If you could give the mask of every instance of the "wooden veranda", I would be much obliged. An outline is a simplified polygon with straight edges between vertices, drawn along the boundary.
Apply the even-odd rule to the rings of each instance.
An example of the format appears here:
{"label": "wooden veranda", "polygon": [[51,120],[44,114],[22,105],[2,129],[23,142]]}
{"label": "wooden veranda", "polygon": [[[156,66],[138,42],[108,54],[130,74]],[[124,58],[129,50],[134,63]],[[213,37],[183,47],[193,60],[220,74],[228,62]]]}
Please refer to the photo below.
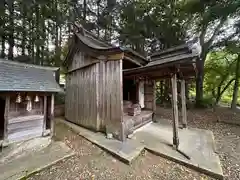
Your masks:
{"label": "wooden veranda", "polygon": [[[177,149],[179,145],[178,126],[179,128],[178,96],[178,92],[180,92],[181,99],[182,124],[185,129],[187,126],[187,119],[186,100],[185,87],[186,80],[190,79],[195,77],[196,72],[195,63],[198,57],[198,53],[190,50],[188,45],[183,45],[177,47],[171,48],[164,51],[158,52],[151,55],[151,61],[145,66],[131,69],[123,70],[123,76],[127,77],[149,79],[154,81],[163,80],[167,79],[171,81],[171,96],[172,100],[173,120],[173,146]],[[180,82],[180,91],[178,89],[178,82]],[[154,109],[156,111],[156,105]],[[155,113],[153,111],[153,116]]]}

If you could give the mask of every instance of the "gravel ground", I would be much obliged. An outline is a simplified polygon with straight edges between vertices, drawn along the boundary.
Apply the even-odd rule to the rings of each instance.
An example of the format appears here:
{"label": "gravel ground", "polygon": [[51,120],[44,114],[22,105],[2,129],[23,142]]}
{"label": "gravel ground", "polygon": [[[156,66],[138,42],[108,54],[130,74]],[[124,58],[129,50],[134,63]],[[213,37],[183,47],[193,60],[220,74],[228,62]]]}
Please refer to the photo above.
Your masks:
{"label": "gravel ground", "polygon": [[[36,180],[75,180],[86,179],[111,180],[115,179],[119,180],[124,179],[140,180],[144,179],[175,180],[209,180],[214,179],[205,175],[155,155],[146,151],[134,161],[132,165],[127,165],[112,156],[70,130],[65,125],[58,123],[56,127],[57,140],[63,141],[76,152],[76,155],[70,158],[56,164],[27,179]],[[222,162],[224,173],[227,179],[235,180],[240,179],[240,172],[239,168],[240,162],[240,142],[239,138],[240,132],[240,127],[216,122],[218,118],[222,118],[216,116],[216,112],[209,110],[200,111],[192,110],[188,115],[189,126],[203,128],[212,130],[214,133],[218,152]],[[171,109],[166,109],[158,108],[158,116],[166,118],[171,118]]]}
{"label": "gravel ground", "polygon": [[[193,127],[211,130],[214,134],[217,152],[220,158],[223,171],[226,180],[240,180],[240,125],[235,125],[218,122],[219,121],[228,121],[232,122],[236,121],[240,122],[240,112],[232,112],[229,108],[219,107],[214,109],[209,109],[199,110],[195,109],[188,112],[188,126]],[[171,109],[167,109],[158,107],[157,115],[165,119],[171,119],[172,113]]]}

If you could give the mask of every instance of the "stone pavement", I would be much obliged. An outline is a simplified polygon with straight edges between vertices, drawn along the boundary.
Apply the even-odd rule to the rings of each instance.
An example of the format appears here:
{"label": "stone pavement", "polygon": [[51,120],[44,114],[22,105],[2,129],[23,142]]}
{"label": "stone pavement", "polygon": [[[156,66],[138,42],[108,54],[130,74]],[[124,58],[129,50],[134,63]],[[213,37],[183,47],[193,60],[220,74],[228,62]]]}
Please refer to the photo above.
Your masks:
{"label": "stone pavement", "polygon": [[39,171],[63,159],[74,155],[73,151],[69,148],[62,142],[58,141],[52,141],[48,138],[35,138],[31,140],[11,145],[5,149],[0,154],[0,180],[14,180],[23,178],[31,174]]}
{"label": "stone pavement", "polygon": [[[154,153],[162,156],[169,159],[190,167],[197,170],[219,179],[223,179],[223,174],[221,166],[219,157],[215,152],[214,137],[212,132],[207,130],[199,129],[195,128],[179,129],[179,143],[180,141],[179,148],[180,152],[176,151],[172,146],[172,135],[173,137],[172,128],[170,125],[155,123],[150,123],[135,132],[132,138],[136,141],[140,142],[144,145],[146,149]],[[186,158],[183,154],[179,153],[182,152],[191,159]]]}
{"label": "stone pavement", "polygon": [[107,151],[115,156],[116,156],[126,163],[130,163],[140,154],[143,149],[144,151],[144,145],[136,141],[133,141],[129,139],[125,142],[124,143],[118,140],[114,139],[107,139],[103,133],[97,133],[69,122],[61,119],[55,119],[66,125],[76,132],[76,133],[85,138],[91,142]]}
{"label": "stone pavement", "polygon": [[206,130],[189,128],[187,129],[179,129],[180,143],[179,150],[185,154],[190,157],[190,160],[176,150],[172,148],[172,127],[167,124],[154,123],[150,123],[142,127],[135,131],[131,138],[125,142],[121,142],[114,139],[106,139],[105,135],[101,133],[96,133],[61,119],[58,119],[60,122],[65,124],[71,128],[80,135],[87,139],[93,143],[106,150],[112,154],[119,157],[125,162],[130,163],[140,154],[143,149],[146,149],[154,153],[187,166],[195,169],[205,173],[216,178],[223,179],[223,174],[218,155],[215,152],[213,132]]}

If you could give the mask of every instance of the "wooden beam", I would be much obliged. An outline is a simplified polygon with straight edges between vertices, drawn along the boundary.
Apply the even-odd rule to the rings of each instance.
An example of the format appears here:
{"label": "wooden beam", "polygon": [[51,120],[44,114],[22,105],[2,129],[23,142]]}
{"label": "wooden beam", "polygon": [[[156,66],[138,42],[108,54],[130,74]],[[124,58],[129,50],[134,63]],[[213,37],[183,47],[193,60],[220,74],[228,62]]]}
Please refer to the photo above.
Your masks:
{"label": "wooden beam", "polygon": [[8,125],[9,115],[10,101],[10,97],[11,96],[7,95],[5,101],[5,105],[4,120],[4,140],[7,140],[8,138]]}
{"label": "wooden beam", "polygon": [[182,115],[182,123],[184,128],[188,127],[187,126],[187,118],[186,103],[186,98],[185,87],[185,83],[186,83],[184,79],[182,80],[181,81],[181,105],[182,109],[181,107]]}
{"label": "wooden beam", "polygon": [[44,95],[43,108],[44,117],[43,124],[43,134],[42,135],[44,136],[46,128],[47,114],[47,95]]}
{"label": "wooden beam", "polygon": [[134,59],[126,55],[125,55],[123,60],[127,60],[137,65],[142,66],[142,64],[138,62]]}
{"label": "wooden beam", "polygon": [[172,87],[172,101],[173,117],[173,144],[174,148],[178,149],[179,143],[178,126],[178,112],[177,95],[177,75],[178,74],[174,73],[171,79]]}
{"label": "wooden beam", "polygon": [[107,55],[107,59],[108,61],[113,60],[122,60],[124,56],[124,53],[122,52],[118,53],[116,53],[109,55]]}
{"label": "wooden beam", "polygon": [[156,122],[156,82],[157,81],[153,80],[153,103],[152,101],[153,105],[153,121]]}
{"label": "wooden beam", "polygon": [[52,94],[51,97],[51,109],[50,113],[51,113],[50,117],[51,125],[51,137],[54,136],[54,124],[55,126],[54,119],[54,94]]}
{"label": "wooden beam", "polygon": [[80,67],[76,68],[73,69],[67,72],[67,73],[71,73],[77,71],[77,70],[81,70],[82,69],[90,66],[100,62],[100,60],[94,60],[90,63],[88,63]]}

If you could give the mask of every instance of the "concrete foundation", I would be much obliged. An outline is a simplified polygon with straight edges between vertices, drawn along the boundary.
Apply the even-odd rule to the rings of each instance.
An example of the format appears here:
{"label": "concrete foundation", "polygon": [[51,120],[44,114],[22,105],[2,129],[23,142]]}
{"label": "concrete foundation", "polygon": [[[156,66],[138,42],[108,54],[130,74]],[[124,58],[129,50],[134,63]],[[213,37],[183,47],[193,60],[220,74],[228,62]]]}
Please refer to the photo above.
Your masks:
{"label": "concrete foundation", "polygon": [[223,174],[218,155],[215,152],[214,139],[213,134],[211,131],[199,129],[192,129],[188,128],[183,129],[179,129],[179,139],[180,143],[178,152],[172,145],[172,140],[173,134],[171,125],[155,123],[149,123],[142,127],[138,129],[128,138],[126,142],[122,142],[114,139],[107,139],[105,135],[101,133],[96,133],[61,119],[57,119],[61,122],[65,124],[71,128],[80,135],[87,139],[93,143],[113,154],[121,159],[125,162],[130,163],[140,154],[143,149],[146,149],[158,155],[162,156],[171,160],[207,174],[211,176],[219,179],[223,179]]}

